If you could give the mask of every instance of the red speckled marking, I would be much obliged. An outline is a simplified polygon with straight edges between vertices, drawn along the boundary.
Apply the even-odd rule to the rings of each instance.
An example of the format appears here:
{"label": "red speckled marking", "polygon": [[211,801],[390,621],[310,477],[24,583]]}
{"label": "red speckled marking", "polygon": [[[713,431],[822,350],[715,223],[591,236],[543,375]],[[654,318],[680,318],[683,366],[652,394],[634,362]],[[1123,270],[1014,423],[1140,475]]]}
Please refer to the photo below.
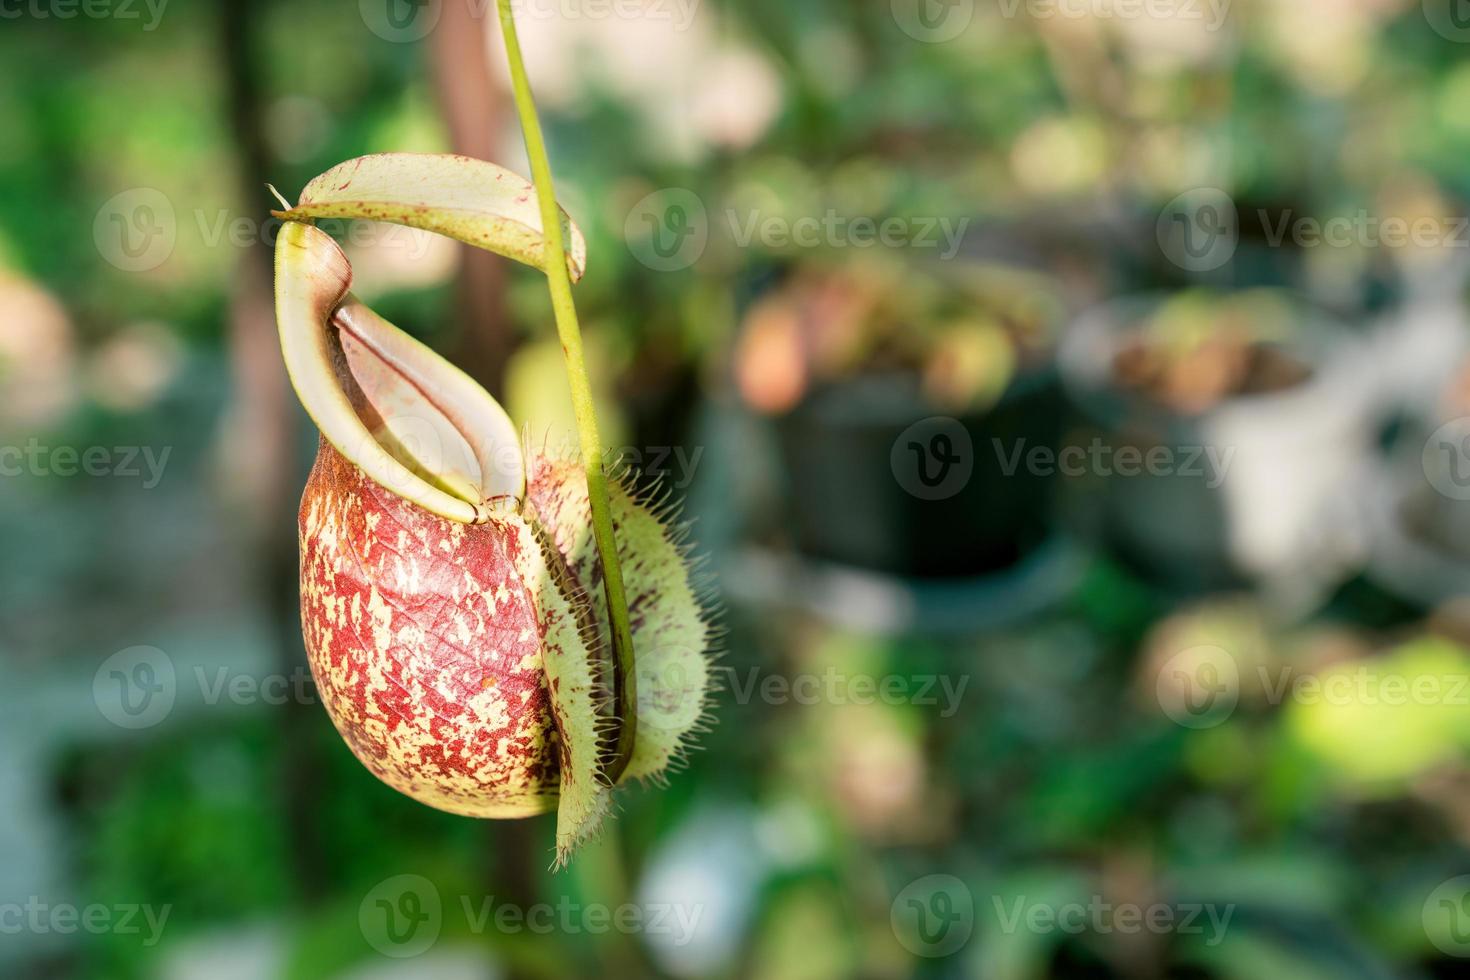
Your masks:
{"label": "red speckled marking", "polygon": [[523,538],[510,519],[468,526],[438,518],[378,487],[323,440],[303,497],[300,515],[302,625],[311,667],[328,713],[356,756],[381,780],[426,805],[467,816],[502,817],[541,812],[555,805],[559,777],[557,740],[544,673],[534,588],[517,569],[517,551]]}

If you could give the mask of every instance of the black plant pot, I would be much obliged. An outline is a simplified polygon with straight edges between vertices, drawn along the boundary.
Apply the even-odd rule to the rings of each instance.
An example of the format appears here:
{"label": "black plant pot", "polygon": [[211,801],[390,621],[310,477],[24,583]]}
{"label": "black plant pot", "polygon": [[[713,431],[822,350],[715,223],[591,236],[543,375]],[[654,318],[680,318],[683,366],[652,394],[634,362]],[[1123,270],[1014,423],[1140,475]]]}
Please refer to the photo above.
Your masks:
{"label": "black plant pot", "polygon": [[902,576],[928,578],[977,576],[1013,567],[1048,539],[1053,481],[1012,463],[1036,446],[1055,450],[1063,428],[1063,400],[1056,374],[1050,368],[1020,375],[993,407],[950,418],[925,401],[913,377],[896,375],[855,379],[814,391],[795,409],[774,423],[787,478],[790,522],[798,549],[810,557]]}

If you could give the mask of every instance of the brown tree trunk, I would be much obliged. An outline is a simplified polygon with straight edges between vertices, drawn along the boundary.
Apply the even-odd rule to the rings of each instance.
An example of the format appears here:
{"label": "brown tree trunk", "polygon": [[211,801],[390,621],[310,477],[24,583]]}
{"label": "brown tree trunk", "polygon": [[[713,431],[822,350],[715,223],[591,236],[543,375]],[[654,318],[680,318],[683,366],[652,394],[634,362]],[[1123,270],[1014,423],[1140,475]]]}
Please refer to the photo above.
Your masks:
{"label": "brown tree trunk", "polygon": [[[305,667],[297,598],[296,515],[300,481],[296,472],[297,429],[287,378],[280,357],[274,321],[271,254],[256,235],[254,242],[240,253],[230,308],[229,341],[234,387],[225,438],[240,451],[224,460],[231,506],[244,511],[241,536],[256,596],[269,615],[278,671],[287,676]],[[259,201],[262,217],[270,206],[262,185],[273,164],[263,125],[254,31],[259,8],[246,0],[226,0],[220,6],[219,41],[226,80],[227,111],[236,147],[240,202]],[[318,760],[310,750],[312,727],[320,723],[314,706],[289,697],[280,714],[283,803],[293,876],[307,901],[320,897],[326,884],[318,828],[313,816],[314,787],[320,785]]]}

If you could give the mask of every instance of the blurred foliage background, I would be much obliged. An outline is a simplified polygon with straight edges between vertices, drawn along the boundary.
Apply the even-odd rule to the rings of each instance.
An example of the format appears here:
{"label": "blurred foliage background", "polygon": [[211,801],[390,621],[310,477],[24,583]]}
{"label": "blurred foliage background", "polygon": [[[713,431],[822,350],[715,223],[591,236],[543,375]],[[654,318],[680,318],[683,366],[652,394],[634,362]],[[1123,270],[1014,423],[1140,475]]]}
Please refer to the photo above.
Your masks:
{"label": "blurred foliage background", "polygon": [[[552,875],[550,819],[484,824],[427,810],[379,784],[351,757],[313,696],[295,616],[295,505],[316,440],[280,369],[270,303],[271,182],[288,196],[341,159],[377,151],[465,152],[528,170],[508,100],[493,7],[473,0],[213,3],[32,0],[1,6],[0,41],[0,658],[0,964],[11,977],[514,976],[1152,978],[1455,977],[1470,970],[1470,423],[1464,272],[1470,264],[1470,29],[1456,0],[948,1],[529,0],[516,6],[563,201],[589,237],[590,269],[577,292],[610,444],[685,503],[727,625],[713,729],[669,787],[631,788],[603,839]],[[341,228],[364,298],[481,378],[534,438],[565,439],[571,420],[543,282],[533,272],[443,241]],[[479,915],[486,905],[554,914],[549,930]],[[628,906],[643,925],[596,929],[587,912]],[[155,685],[162,702],[130,702],[117,677]]]}

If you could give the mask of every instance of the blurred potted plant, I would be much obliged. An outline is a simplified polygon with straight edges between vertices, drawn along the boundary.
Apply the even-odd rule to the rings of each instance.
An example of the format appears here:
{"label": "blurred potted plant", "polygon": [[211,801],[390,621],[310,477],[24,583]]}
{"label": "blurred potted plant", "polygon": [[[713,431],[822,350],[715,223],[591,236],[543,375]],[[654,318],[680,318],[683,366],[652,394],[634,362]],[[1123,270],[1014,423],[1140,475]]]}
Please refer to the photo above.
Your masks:
{"label": "blurred potted plant", "polygon": [[1222,293],[1201,290],[1125,299],[1097,308],[1080,319],[1062,340],[1060,361],[1067,392],[1089,424],[1069,441],[1068,449],[1082,465],[1071,473],[1080,521],[1129,565],[1149,579],[1187,590],[1275,584],[1309,597],[1334,578],[1357,543],[1357,516],[1352,493],[1367,453],[1374,395],[1356,342],[1347,331],[1279,291],[1262,290]]}
{"label": "blurred potted plant", "polygon": [[810,557],[908,577],[974,576],[1013,566],[1049,536],[1048,480],[1012,463],[1017,450],[1055,446],[1061,433],[1060,394],[1051,358],[1062,304],[1046,279],[1032,273],[986,265],[937,270],[868,259],[837,264],[800,266],[751,307],[743,322],[736,354],[737,384],[747,404],[772,417],[788,486],[789,525],[799,550]]}

